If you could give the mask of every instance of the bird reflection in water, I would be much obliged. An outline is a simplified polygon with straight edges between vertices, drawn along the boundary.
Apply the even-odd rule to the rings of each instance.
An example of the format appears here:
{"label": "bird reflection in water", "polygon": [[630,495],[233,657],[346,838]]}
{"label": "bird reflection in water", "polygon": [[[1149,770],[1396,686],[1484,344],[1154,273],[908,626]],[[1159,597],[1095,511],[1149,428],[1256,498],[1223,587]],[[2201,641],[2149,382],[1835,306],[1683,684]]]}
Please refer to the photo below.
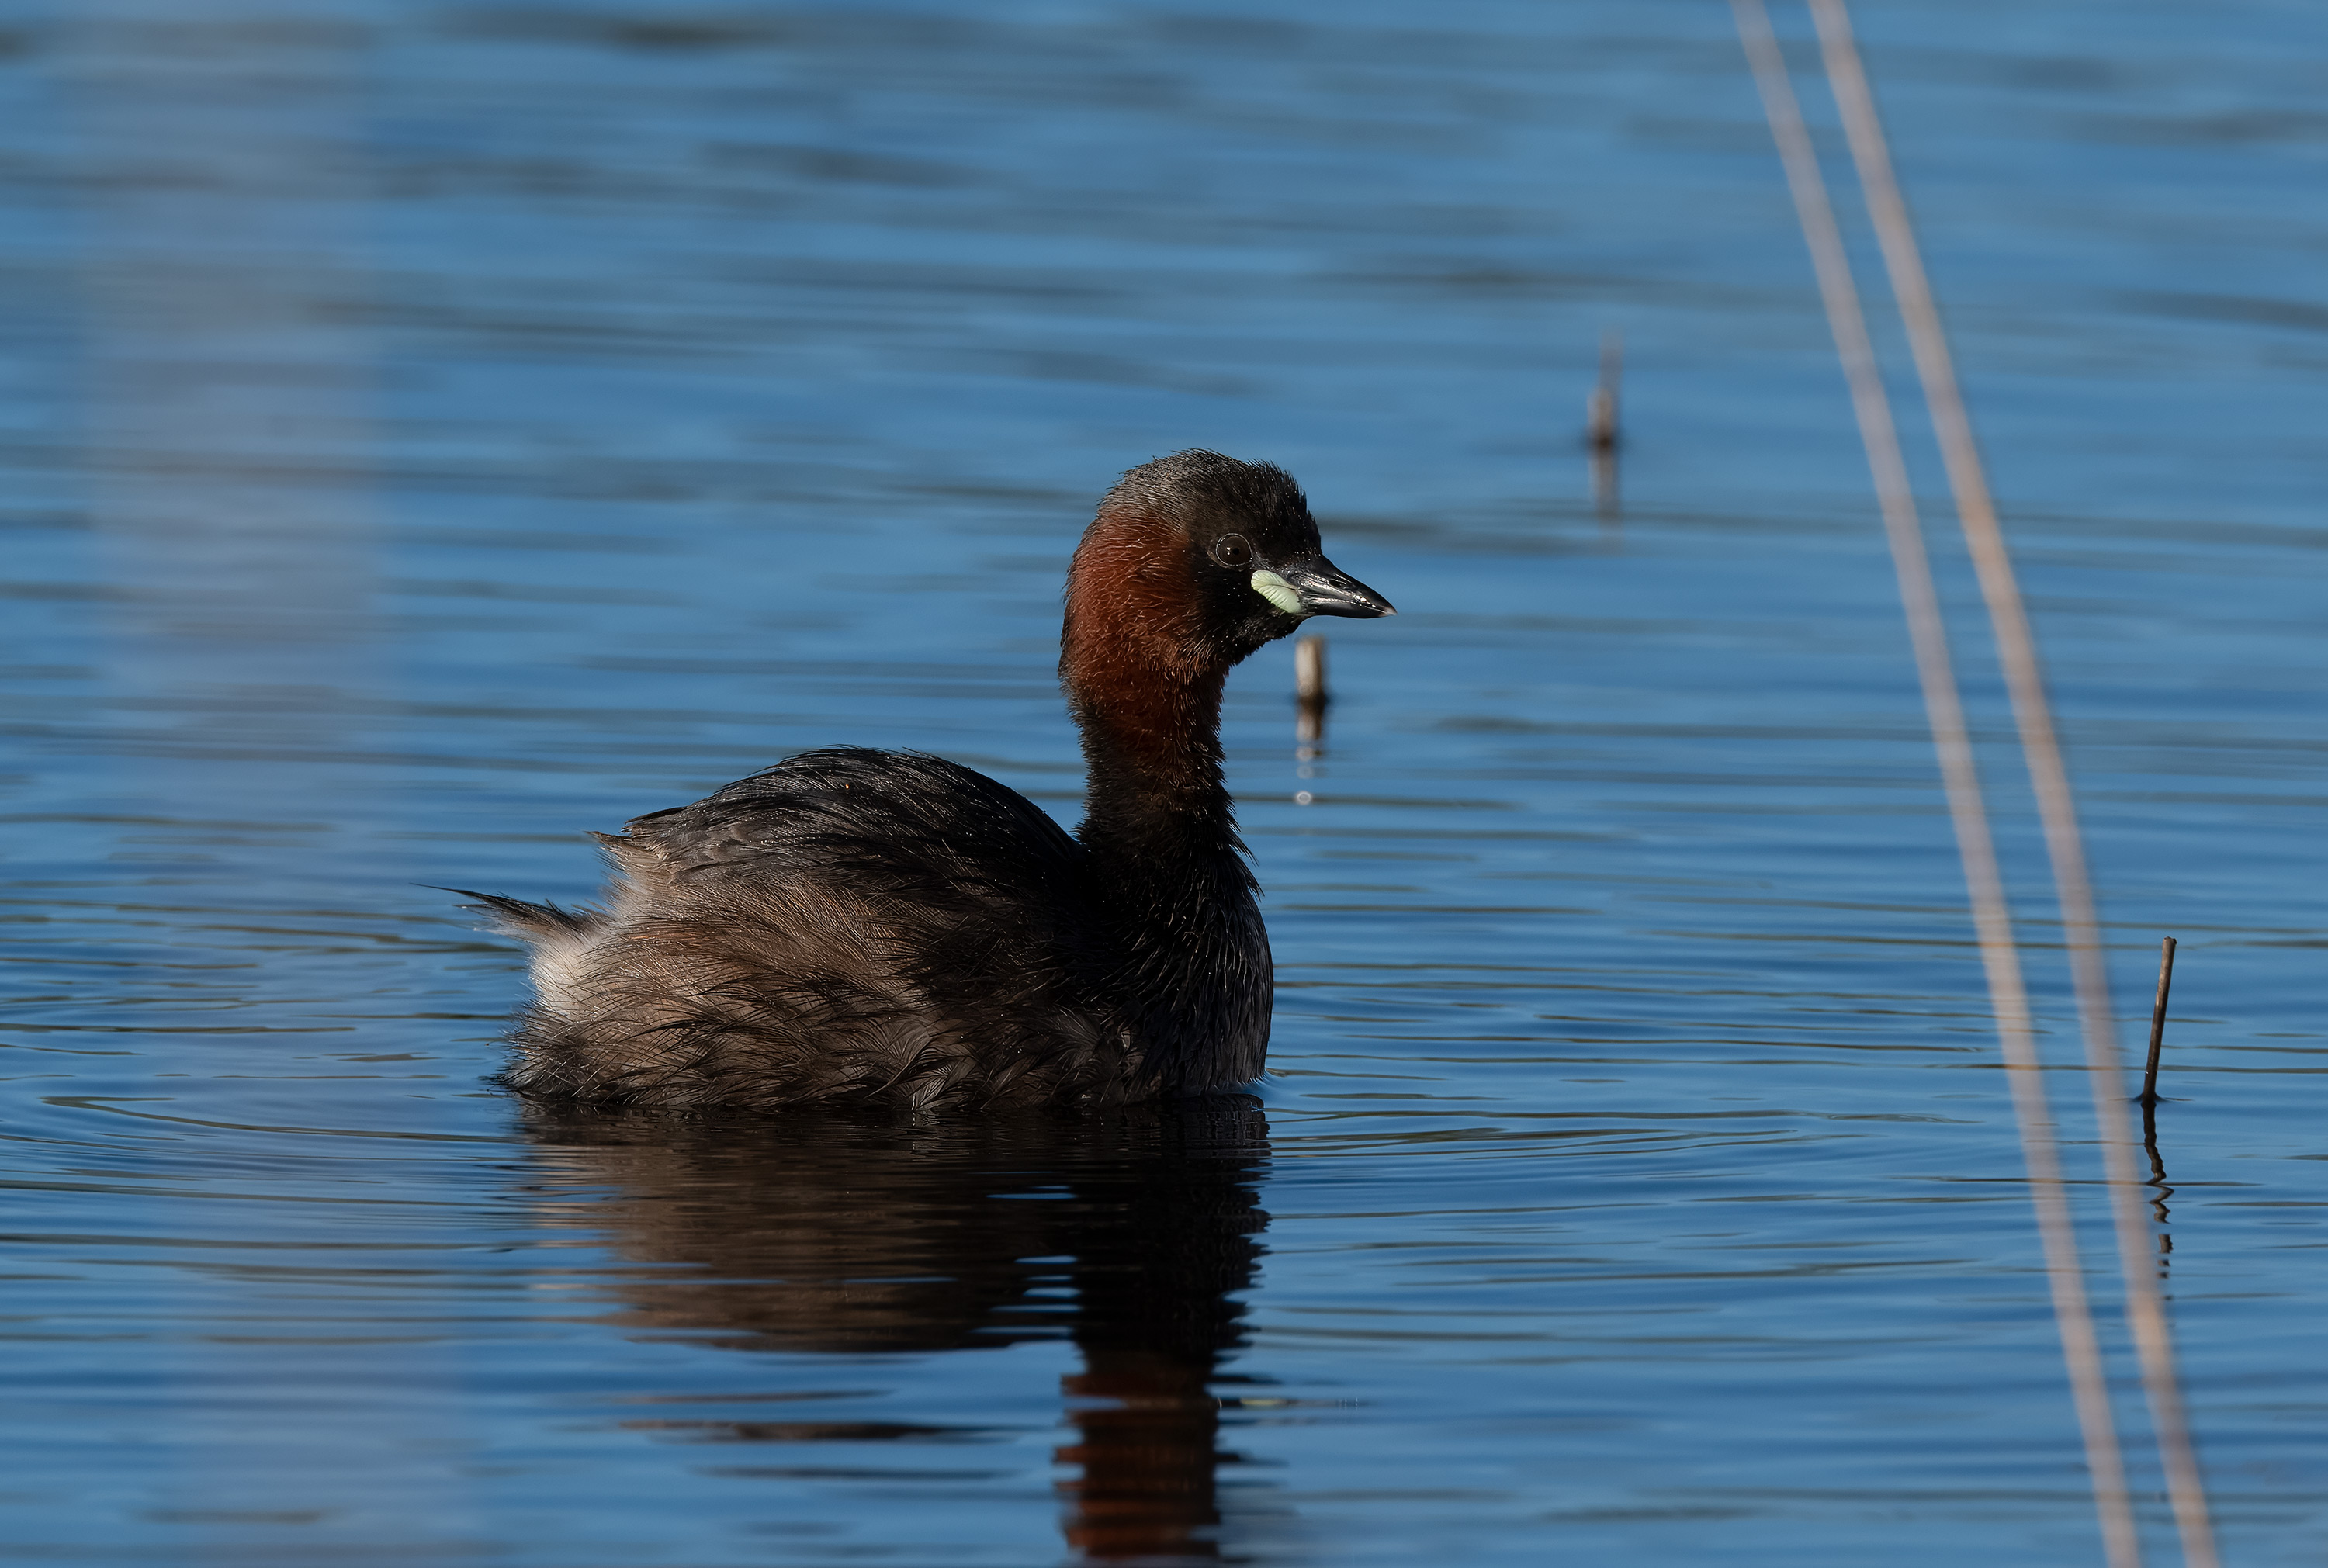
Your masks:
{"label": "bird reflection in water", "polygon": [[[942,1125],[824,1112],[743,1122],[533,1108],[528,1124],[551,1172],[544,1196],[572,1195],[569,1222],[601,1232],[626,1262],[655,1272],[624,1274],[611,1287],[622,1304],[609,1320],[626,1329],[679,1331],[730,1349],[840,1354],[966,1350],[1060,1335],[1059,1301],[1032,1293],[1066,1278],[1075,1293],[1067,1327],[1084,1367],[1063,1381],[1074,1440],[1057,1457],[1078,1467],[1063,1526],[1069,1547],[1088,1561],[1187,1561],[1217,1558],[1219,1402],[1210,1390],[1223,1356],[1243,1342],[1241,1291],[1253,1283],[1264,1215],[1256,1196],[1268,1152],[1266,1120],[1249,1096],[1216,1096],[1088,1115],[1035,1112]],[[845,1440],[850,1427],[722,1422],[734,1441]]]}

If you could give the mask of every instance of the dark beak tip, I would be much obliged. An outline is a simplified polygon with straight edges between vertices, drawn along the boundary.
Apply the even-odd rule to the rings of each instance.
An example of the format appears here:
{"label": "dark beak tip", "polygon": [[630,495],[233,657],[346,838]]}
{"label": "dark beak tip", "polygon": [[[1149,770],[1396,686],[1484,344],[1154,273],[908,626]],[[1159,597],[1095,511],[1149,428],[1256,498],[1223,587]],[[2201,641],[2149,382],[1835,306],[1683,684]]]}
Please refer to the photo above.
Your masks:
{"label": "dark beak tip", "polygon": [[1359,615],[1371,618],[1396,615],[1397,612],[1387,598],[1369,588],[1354,584],[1357,606],[1355,613]]}
{"label": "dark beak tip", "polygon": [[1374,618],[1397,614],[1388,599],[1321,559],[1312,567],[1287,568],[1283,577],[1300,596],[1305,614],[1350,618]]}

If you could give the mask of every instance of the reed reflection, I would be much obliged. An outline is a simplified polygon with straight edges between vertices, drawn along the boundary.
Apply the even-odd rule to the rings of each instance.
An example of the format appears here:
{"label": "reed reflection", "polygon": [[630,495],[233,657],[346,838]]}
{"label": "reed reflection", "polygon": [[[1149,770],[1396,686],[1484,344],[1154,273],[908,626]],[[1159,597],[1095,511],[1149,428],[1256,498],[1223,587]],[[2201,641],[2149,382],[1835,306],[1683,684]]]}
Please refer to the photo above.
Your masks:
{"label": "reed reflection", "polygon": [[[1254,1101],[1228,1095],[1084,1117],[1038,1113],[938,1126],[823,1112],[757,1121],[698,1121],[537,1108],[527,1113],[558,1191],[575,1197],[568,1222],[604,1233],[627,1262],[672,1271],[618,1279],[616,1326],[682,1332],[737,1351],[851,1353],[972,1349],[1066,1334],[1081,1350],[1083,1370],[1063,1381],[1074,1440],[1057,1457],[1080,1467],[1062,1526],[1069,1547],[1090,1561],[1217,1557],[1219,1404],[1210,1386],[1225,1355],[1242,1343],[1244,1306],[1231,1297],[1253,1284],[1265,1216],[1256,1198],[1268,1152],[1266,1122]],[[753,1422],[719,1423],[728,1441],[840,1441],[894,1435],[887,1429]],[[1064,1276],[1072,1304],[1052,1293]]]}

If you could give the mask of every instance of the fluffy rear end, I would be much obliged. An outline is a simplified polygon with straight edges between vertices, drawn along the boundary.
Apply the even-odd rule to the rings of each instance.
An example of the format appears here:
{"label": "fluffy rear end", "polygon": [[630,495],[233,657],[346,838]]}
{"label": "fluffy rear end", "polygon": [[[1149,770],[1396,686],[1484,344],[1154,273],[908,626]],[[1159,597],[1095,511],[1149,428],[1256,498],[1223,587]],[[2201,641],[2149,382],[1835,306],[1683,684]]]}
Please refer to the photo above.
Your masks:
{"label": "fluffy rear end", "polygon": [[530,969],[538,1006],[561,1007],[582,959],[608,922],[596,911],[565,909],[553,904],[538,904],[467,889],[446,888],[476,901],[465,906],[487,915],[490,929],[523,940],[530,950]]}

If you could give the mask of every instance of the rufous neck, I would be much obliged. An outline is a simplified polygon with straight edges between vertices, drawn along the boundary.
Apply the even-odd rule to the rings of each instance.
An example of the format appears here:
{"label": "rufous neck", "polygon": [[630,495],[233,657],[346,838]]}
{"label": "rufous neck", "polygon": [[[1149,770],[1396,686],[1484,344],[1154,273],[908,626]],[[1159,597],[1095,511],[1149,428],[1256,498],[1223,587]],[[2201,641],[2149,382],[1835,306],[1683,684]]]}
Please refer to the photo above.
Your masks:
{"label": "rufous neck", "polygon": [[1070,575],[1060,671],[1089,768],[1089,802],[1084,839],[1121,831],[1143,839],[1175,824],[1209,839],[1203,824],[1227,825],[1228,800],[1222,780],[1219,717],[1226,668],[1205,640],[1177,530],[1151,517],[1103,513],[1077,552]]}
{"label": "rufous neck", "polygon": [[[1140,823],[1197,825],[1198,822],[1225,821],[1228,808],[1218,733],[1225,671],[1171,671],[1106,662],[1097,679],[1075,668],[1076,644],[1071,641],[1065,682],[1071,709],[1078,724],[1089,777],[1085,838],[1093,827],[1133,829]],[[1091,663],[1125,651],[1112,638],[1079,650]]]}

